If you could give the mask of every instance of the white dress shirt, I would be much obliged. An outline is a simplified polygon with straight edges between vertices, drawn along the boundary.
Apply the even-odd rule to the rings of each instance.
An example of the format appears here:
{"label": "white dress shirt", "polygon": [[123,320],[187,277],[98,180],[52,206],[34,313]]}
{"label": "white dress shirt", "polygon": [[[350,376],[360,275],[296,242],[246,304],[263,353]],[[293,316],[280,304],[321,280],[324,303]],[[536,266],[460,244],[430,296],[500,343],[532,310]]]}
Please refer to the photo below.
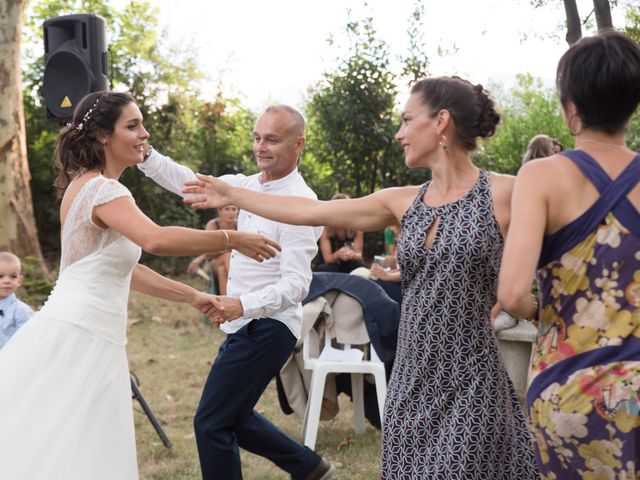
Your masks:
{"label": "white dress shirt", "polygon": [[[317,243],[323,227],[295,226],[269,220],[240,209],[238,220],[238,230],[260,233],[277,241],[282,247],[282,251],[272,258],[260,263],[234,250],[231,255],[230,270],[227,286],[227,295],[240,298],[244,312],[243,317],[220,325],[225,333],[233,333],[254,319],[268,317],[281,321],[288,327],[295,337],[299,339],[302,320],[302,300],[306,297],[312,278],[310,263],[317,252]],[[294,195],[317,199],[316,195],[307,185],[296,169],[285,177],[271,182],[260,183],[261,174],[256,174],[248,177],[244,175],[226,175],[219,178],[230,184],[255,191],[283,195]],[[196,178],[191,170],[152,150],[148,159],[138,166],[147,176],[166,189],[182,196],[184,181]]]}

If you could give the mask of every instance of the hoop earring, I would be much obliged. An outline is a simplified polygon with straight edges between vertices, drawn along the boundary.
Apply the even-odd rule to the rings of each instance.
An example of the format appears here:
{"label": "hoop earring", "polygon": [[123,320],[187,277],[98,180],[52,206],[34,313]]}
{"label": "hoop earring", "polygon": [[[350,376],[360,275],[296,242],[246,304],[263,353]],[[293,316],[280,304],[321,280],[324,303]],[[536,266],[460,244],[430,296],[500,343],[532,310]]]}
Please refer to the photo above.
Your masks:
{"label": "hoop earring", "polygon": [[440,136],[439,145],[443,148],[444,152],[448,154],[448,143],[447,145],[448,140],[446,136],[447,135],[441,134]]}

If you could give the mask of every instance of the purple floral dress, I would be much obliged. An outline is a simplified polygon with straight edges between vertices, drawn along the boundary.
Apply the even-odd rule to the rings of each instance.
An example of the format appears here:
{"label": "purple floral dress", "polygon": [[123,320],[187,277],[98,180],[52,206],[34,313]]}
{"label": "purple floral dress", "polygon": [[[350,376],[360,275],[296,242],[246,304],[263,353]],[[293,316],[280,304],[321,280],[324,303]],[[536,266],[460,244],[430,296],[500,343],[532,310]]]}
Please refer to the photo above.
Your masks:
{"label": "purple floral dress", "polygon": [[625,196],[640,181],[640,156],[636,157],[613,182],[596,161],[584,152],[576,150],[565,153],[600,192],[601,196],[584,214],[544,240],[538,273],[538,284],[542,298],[537,343],[533,351],[527,399],[537,447],[537,457],[543,479],[640,479],[640,215]]}

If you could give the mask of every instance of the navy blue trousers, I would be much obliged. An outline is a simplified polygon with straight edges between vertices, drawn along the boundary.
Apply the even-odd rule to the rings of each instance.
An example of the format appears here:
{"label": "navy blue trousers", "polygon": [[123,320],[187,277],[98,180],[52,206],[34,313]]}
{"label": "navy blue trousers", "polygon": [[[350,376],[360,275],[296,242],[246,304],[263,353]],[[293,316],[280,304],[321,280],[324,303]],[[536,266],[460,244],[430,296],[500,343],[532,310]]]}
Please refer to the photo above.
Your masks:
{"label": "navy blue trousers", "polygon": [[293,351],[296,340],[286,325],[274,319],[264,318],[251,321],[237,332],[228,336],[221,346],[206,382],[194,421],[195,432],[203,480],[242,480],[239,447],[269,459],[296,479],[305,477],[318,465],[321,459],[315,452],[291,438],[253,409],[269,383]]}

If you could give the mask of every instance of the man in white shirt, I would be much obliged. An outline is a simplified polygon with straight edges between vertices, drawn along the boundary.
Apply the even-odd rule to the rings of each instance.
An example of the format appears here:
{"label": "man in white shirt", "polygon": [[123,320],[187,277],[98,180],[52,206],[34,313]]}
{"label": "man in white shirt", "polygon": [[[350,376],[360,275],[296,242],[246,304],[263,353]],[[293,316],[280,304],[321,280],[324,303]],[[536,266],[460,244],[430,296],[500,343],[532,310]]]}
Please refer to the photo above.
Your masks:
{"label": "man in white shirt", "polygon": [[[276,257],[259,263],[235,251],[232,251],[226,297],[220,297],[225,307],[222,313],[226,322],[220,326],[229,335],[221,347],[208,377],[194,421],[194,425],[203,479],[237,480],[242,478],[238,446],[269,459],[291,475],[292,479],[323,480],[331,477],[332,466],[311,450],[286,435],[253,409],[266,387],[292,352],[300,333],[302,318],[302,301],[307,294],[312,277],[310,263],[317,252],[317,241],[321,232],[320,228],[286,225],[241,210],[238,219],[238,230],[259,232],[279,242],[283,249]],[[234,185],[262,192],[317,198],[296,169],[305,143],[304,120],[299,112],[289,106],[277,105],[267,108],[255,125],[253,147],[260,173],[252,176],[226,175],[220,178]],[[152,150],[139,168],[161,186],[180,195],[185,181],[195,178],[193,171]]]}

